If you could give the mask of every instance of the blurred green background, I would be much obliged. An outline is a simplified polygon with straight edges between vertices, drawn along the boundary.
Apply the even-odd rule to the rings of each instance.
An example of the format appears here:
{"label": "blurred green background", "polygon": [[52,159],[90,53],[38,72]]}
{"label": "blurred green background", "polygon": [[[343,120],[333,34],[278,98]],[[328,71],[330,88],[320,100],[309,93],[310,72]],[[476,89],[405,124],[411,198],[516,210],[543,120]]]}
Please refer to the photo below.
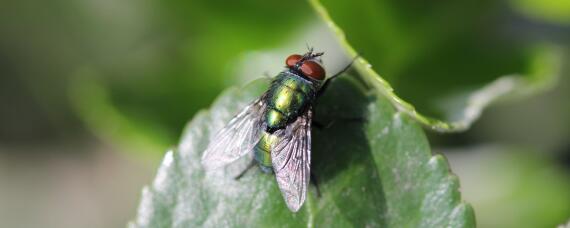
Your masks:
{"label": "blurred green background", "polygon": [[[0,227],[123,227],[134,215],[142,186],[150,182],[163,152],[177,141],[182,129],[198,110],[206,108],[224,88],[280,71],[285,57],[290,53],[303,52],[307,41],[318,49],[329,45],[319,42],[334,40],[307,2],[230,1],[86,0],[21,0],[1,3],[0,12],[0,100],[3,105],[0,112]],[[460,177],[464,199],[474,205],[479,227],[550,227],[566,222],[570,217],[570,67],[570,2],[565,0],[455,1],[332,1],[322,1],[333,18],[345,32],[349,41],[395,89],[397,93],[424,113],[441,118],[447,117],[441,106],[445,100],[481,87],[502,75],[519,73],[543,84],[540,90],[529,96],[502,101],[487,109],[482,117],[468,132],[456,134],[429,133],[434,151],[448,156],[453,171]],[[347,59],[343,56],[329,56],[327,71],[340,68],[336,63]],[[545,46],[559,54],[560,59],[545,58]]]}

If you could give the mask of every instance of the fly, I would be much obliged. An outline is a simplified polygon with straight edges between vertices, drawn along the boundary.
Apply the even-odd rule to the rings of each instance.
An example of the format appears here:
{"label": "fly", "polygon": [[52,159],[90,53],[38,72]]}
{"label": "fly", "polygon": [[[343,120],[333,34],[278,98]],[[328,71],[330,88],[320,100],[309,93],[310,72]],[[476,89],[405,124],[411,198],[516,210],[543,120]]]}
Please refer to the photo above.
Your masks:
{"label": "fly", "polygon": [[268,90],[258,99],[246,107],[227,124],[223,129],[219,131],[202,156],[202,164],[208,169],[214,169],[228,164],[253,151],[255,160],[263,171],[267,173],[274,173],[280,190],[289,209],[294,212],[298,211],[305,201],[310,178],[311,150],[311,128],[314,102],[328,86],[330,81],[350,67],[349,65],[339,73],[326,80],[321,58],[323,52],[314,53],[312,49],[303,55],[295,54],[289,56],[285,61],[286,69],[278,74],[273,80]]}

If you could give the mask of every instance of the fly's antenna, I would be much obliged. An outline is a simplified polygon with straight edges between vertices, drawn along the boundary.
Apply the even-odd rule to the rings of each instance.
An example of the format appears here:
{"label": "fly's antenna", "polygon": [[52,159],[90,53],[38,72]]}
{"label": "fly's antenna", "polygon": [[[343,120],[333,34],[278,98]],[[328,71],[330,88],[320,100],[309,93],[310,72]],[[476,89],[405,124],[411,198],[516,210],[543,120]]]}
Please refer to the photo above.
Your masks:
{"label": "fly's antenna", "polygon": [[309,42],[307,42],[305,43],[308,50],[308,52],[303,55],[302,61],[304,61],[310,59],[316,59],[320,62],[322,62],[320,58],[317,58],[324,54],[324,52],[320,52],[314,53],[314,48],[307,43]]}
{"label": "fly's antenna", "polygon": [[308,42],[306,42],[306,46],[308,51],[303,56],[303,60],[304,60],[308,59],[313,58],[313,51],[314,51],[313,47],[308,44]]}
{"label": "fly's antenna", "polygon": [[312,53],[313,51],[313,47],[308,44],[308,42],[305,42],[308,52],[308,53]]}

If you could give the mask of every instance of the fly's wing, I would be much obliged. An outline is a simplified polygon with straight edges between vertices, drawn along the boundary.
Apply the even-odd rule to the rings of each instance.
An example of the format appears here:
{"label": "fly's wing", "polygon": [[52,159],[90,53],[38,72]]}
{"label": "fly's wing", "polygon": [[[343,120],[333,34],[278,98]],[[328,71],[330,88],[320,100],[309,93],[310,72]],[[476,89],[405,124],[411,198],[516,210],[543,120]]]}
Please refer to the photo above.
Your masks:
{"label": "fly's wing", "polygon": [[294,212],[298,211],[306,199],[306,195],[310,177],[311,132],[312,110],[310,109],[303,115],[298,117],[296,121],[291,124],[285,129],[275,132],[279,140],[272,149],[271,153],[273,170],[274,170],[279,187],[289,209]]}
{"label": "fly's wing", "polygon": [[258,141],[263,124],[261,119],[266,106],[264,96],[249,105],[229,122],[224,128],[217,133],[215,137],[211,139],[210,143],[202,156],[202,164],[208,169],[214,169],[228,164],[234,161],[250,152]]}

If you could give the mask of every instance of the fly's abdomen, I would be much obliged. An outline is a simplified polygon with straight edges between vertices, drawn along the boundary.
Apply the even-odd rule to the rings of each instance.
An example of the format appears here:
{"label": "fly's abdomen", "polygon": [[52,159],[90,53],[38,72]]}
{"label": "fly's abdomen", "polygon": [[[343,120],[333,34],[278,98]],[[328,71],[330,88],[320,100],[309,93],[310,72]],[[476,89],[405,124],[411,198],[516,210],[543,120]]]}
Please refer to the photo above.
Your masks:
{"label": "fly's abdomen", "polygon": [[284,128],[288,122],[295,119],[299,116],[309,102],[310,103],[314,99],[315,93],[313,86],[307,81],[298,76],[288,73],[288,75],[283,75],[276,80],[269,92],[270,94],[268,104],[268,109],[266,112],[266,118],[267,128],[271,133],[276,130]]}
{"label": "fly's abdomen", "polygon": [[254,155],[256,160],[264,172],[271,172],[272,170],[271,149],[273,146],[273,144],[277,142],[277,137],[267,132],[263,132],[259,141],[254,148]]}

